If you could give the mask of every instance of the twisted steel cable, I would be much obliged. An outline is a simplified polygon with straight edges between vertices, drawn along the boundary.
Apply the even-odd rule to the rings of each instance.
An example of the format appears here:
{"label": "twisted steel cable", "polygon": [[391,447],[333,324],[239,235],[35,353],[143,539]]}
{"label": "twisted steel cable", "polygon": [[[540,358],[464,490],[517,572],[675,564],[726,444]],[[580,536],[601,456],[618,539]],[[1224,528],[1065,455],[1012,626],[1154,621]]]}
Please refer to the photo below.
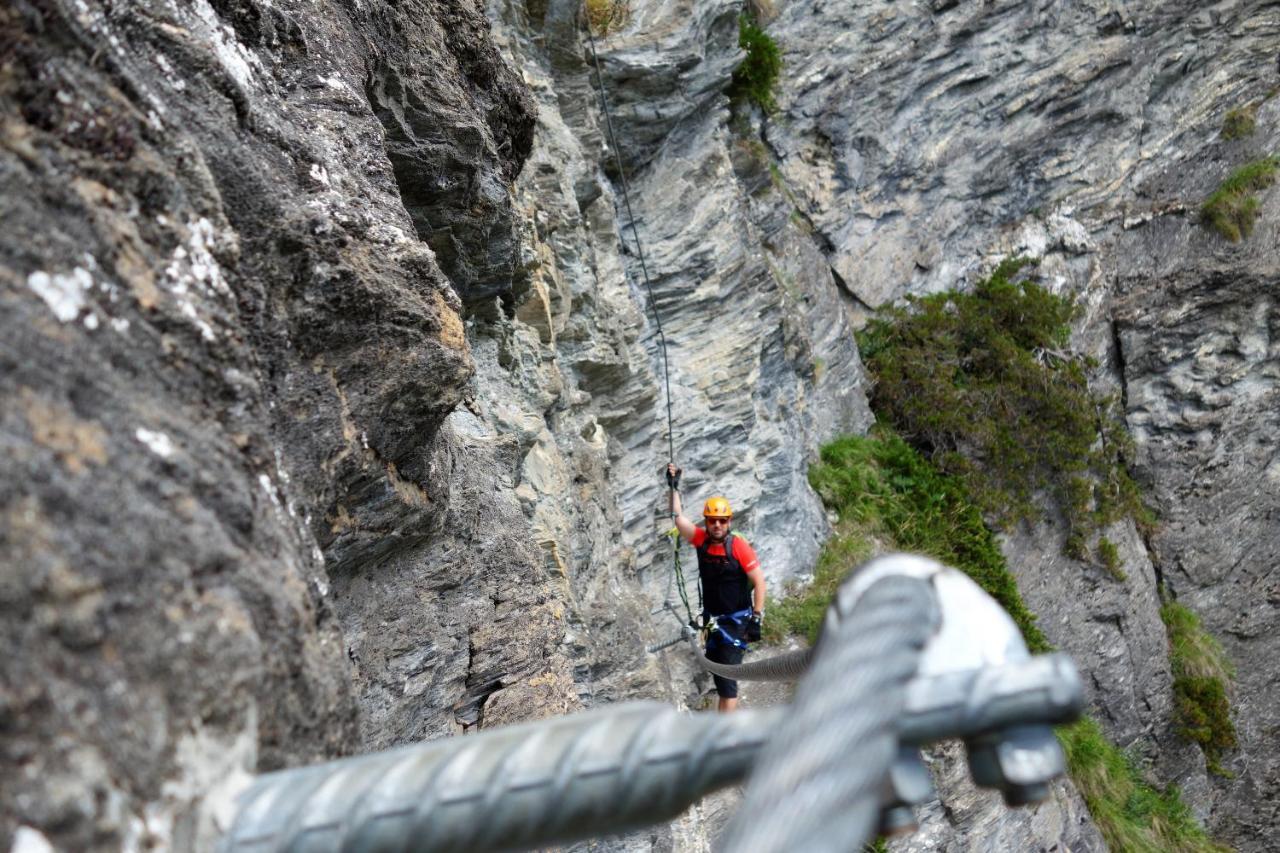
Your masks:
{"label": "twisted steel cable", "polygon": [[[667,343],[645,257],[630,197],[629,186],[614,128],[595,39],[589,20],[585,28],[589,39],[593,67],[608,135],[621,185],[624,204],[636,249],[649,305],[653,318],[662,361],[667,427],[668,461],[675,462],[673,408],[670,380],[670,372]],[[688,624],[694,624],[694,615],[687,593],[687,585],[679,557],[680,544],[678,538],[673,544],[673,568],[680,596],[685,609]],[[702,591],[699,579],[698,593],[700,610],[702,606]]]}
{"label": "twisted steel cable", "polygon": [[937,604],[928,582],[896,575],[875,583],[854,603],[850,613],[838,613],[839,599],[830,612],[809,671],[799,686],[785,725],[779,728],[762,755],[744,798],[717,849],[766,853],[799,850],[811,852],[856,850],[873,835],[877,822],[879,793],[898,746],[894,723],[903,709],[906,684],[916,670],[920,652],[937,623]]}
{"label": "twisted steel cable", "polygon": [[244,794],[236,821],[218,849],[224,853],[265,850],[316,853],[343,851],[475,851],[517,849],[567,842],[672,819],[701,796],[746,777],[766,738],[783,723],[784,709],[766,709],[735,715],[683,715],[660,703],[642,702],[408,747],[377,754],[266,775]]}
{"label": "twisted steel cable", "polygon": [[796,849],[801,841],[821,849],[854,849],[873,829],[881,785],[894,751],[893,724],[919,649],[932,626],[933,600],[925,582],[894,577],[876,584],[852,606],[849,618],[832,618],[793,706],[718,714],[683,715],[660,703],[635,703],[262,776],[241,798],[239,814],[219,848],[223,853],[270,850],[303,853],[507,850],[562,843],[669,820],[703,795],[756,772],[726,843],[727,848],[772,851]]}
{"label": "twisted steel cable", "polygon": [[760,681],[797,681],[802,677],[812,662],[814,649],[804,649],[749,663],[734,665],[717,663],[709,660],[698,646],[697,634],[691,633],[686,637],[690,649],[700,667],[710,673],[737,680]]}

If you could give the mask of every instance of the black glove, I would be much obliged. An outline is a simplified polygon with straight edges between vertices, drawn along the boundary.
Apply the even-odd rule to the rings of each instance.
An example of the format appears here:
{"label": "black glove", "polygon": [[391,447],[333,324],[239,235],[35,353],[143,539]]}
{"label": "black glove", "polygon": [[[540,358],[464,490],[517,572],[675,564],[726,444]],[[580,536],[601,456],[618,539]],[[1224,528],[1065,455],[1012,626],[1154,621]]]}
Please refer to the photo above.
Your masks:
{"label": "black glove", "polygon": [[762,637],[762,625],[763,613],[753,613],[746,622],[745,631],[745,637],[748,642],[759,642]]}
{"label": "black glove", "polygon": [[669,487],[674,490],[678,490],[682,471],[679,467],[675,468],[673,473],[670,465],[666,470],[666,477]]}

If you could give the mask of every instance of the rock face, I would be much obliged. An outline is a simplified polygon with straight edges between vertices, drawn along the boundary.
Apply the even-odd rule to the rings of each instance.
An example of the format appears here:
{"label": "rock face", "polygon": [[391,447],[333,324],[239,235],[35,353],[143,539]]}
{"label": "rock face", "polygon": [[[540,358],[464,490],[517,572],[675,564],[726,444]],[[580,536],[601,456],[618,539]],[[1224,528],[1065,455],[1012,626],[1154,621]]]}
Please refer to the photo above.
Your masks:
{"label": "rock face", "polygon": [[[553,587],[516,503],[494,489],[512,470],[513,443],[473,432],[455,411],[474,370],[458,298],[510,278],[520,254],[489,235],[514,231],[510,183],[528,152],[534,106],[491,42],[484,13],[470,3],[402,4],[395,13],[341,5],[238,2],[17,3],[0,10],[3,210],[2,482],[5,662],[0,680],[5,834],[21,825],[65,849],[205,845],[224,801],[217,792],[248,772],[461,729],[482,719],[486,697],[507,688],[497,720],[562,711],[575,702]],[[431,202],[459,213],[449,236],[420,224],[443,258],[418,239],[397,168],[432,151]],[[469,259],[469,278],[442,252],[449,245]]]}
{"label": "rock face", "polygon": [[[1198,204],[1232,168],[1278,147],[1280,99],[1270,99],[1280,14],[1265,2],[1022,4],[789,3],[767,24],[787,59],[773,116],[727,101],[740,5],[721,0],[633,2],[630,24],[596,43],[619,145],[609,145],[575,1],[335,3],[18,0],[0,10],[0,460],[0,630],[11,652],[0,667],[0,826],[20,844],[72,849],[207,845],[227,817],[232,790],[251,772],[641,696],[699,706],[709,685],[679,654],[645,655],[643,645],[673,635],[684,611],[672,582],[661,469],[671,455],[686,468],[685,503],[727,494],[773,585],[809,572],[829,525],[805,473],[820,443],[871,424],[853,329],[868,311],[903,295],[962,285],[1008,253],[1036,255],[1045,281],[1083,302],[1075,346],[1101,360],[1098,381],[1122,395],[1161,528],[1149,541],[1117,525],[1127,580],[1064,558],[1053,522],[1009,535],[1005,551],[1046,634],[1082,664],[1094,710],[1115,740],[1146,756],[1153,782],[1177,782],[1213,831],[1243,851],[1264,850],[1276,830],[1275,600],[1277,192],[1262,195],[1262,221],[1248,243],[1233,248],[1195,222]],[[1158,581],[1204,617],[1238,665],[1236,779],[1207,777],[1198,751],[1175,736]],[[1070,784],[1037,810],[1012,812],[966,784],[954,749],[932,756],[944,801],[927,809],[908,850],[1104,849]],[[663,827],[606,844],[615,849],[705,849],[735,799],[730,792]],[[1229,144],[1217,138],[1224,111],[1257,101],[1255,135]]]}

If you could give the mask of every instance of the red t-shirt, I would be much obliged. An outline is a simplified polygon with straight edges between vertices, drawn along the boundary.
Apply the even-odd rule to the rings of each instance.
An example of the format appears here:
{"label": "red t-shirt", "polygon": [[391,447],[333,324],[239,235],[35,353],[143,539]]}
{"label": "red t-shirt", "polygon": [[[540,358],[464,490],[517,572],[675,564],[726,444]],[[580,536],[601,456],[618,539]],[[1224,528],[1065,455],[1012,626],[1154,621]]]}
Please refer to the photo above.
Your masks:
{"label": "red t-shirt", "polygon": [[[759,568],[759,561],[753,548],[740,536],[735,535],[732,542],[733,548],[733,556],[738,562],[745,574]],[[707,531],[701,527],[696,527],[691,542],[695,548],[701,547],[707,539]],[[714,555],[724,555],[725,551],[722,542],[708,546],[708,553]]]}

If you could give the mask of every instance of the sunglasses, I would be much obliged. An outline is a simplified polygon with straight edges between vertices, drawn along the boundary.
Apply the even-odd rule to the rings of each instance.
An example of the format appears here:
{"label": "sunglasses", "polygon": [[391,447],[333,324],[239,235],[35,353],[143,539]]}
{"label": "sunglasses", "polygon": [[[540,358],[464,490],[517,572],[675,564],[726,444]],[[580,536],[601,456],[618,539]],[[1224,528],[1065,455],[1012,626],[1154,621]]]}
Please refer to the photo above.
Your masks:
{"label": "sunglasses", "polygon": [[730,519],[721,518],[707,517],[703,520],[709,525],[713,525],[722,524],[726,525],[729,524]]}

